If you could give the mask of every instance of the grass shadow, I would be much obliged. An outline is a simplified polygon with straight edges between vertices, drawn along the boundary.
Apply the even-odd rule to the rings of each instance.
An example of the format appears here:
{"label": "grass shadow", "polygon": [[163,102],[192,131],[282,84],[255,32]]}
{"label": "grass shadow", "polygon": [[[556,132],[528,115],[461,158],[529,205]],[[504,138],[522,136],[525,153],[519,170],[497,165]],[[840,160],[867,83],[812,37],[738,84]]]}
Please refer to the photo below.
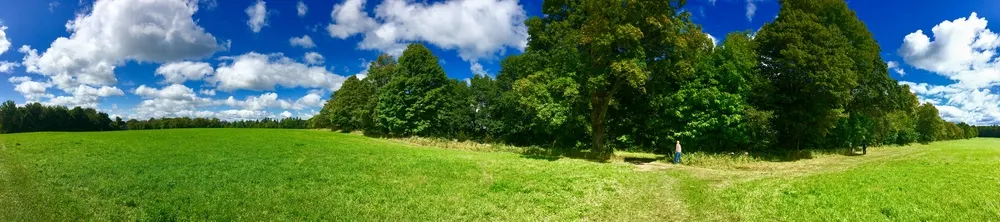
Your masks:
{"label": "grass shadow", "polygon": [[641,165],[653,162],[659,160],[658,158],[654,158],[636,157],[624,157],[623,160],[624,162],[636,165]]}

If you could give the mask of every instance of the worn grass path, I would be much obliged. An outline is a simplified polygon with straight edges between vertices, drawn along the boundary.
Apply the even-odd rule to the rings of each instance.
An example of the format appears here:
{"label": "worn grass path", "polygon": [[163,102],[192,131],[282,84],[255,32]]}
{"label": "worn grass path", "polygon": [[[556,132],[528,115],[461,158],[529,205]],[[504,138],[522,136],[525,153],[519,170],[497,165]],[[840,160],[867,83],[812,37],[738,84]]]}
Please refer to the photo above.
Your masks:
{"label": "worn grass path", "polygon": [[418,146],[354,135],[306,130],[232,129],[184,129],[176,130],[73,133],[35,133],[0,135],[0,221],[123,220],[430,220],[460,221],[479,220],[534,221],[538,220],[573,221],[795,221],[968,220],[979,221],[1000,219],[1000,139],[977,139],[901,147],[874,148],[865,156],[824,155],[794,162],[764,162],[700,166],[675,166],[661,163],[639,166],[621,162],[601,163],[572,159],[538,159],[506,152],[478,152]]}

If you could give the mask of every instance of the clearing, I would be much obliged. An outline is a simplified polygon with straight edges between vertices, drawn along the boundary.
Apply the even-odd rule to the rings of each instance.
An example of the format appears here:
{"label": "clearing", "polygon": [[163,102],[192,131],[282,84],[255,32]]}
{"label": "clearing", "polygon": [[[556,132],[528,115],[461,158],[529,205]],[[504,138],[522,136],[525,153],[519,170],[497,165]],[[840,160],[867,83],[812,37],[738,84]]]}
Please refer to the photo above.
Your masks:
{"label": "clearing", "polygon": [[747,220],[756,221],[819,220],[984,220],[1000,218],[1000,139],[977,139],[901,147],[871,148],[865,156],[826,155],[793,162],[762,162],[708,166],[675,166],[661,163],[639,166],[627,162],[597,163],[584,160],[541,158],[505,152],[479,152],[425,147],[354,135],[310,130],[249,129],[180,129],[170,130],[64,133],[0,134],[0,221],[105,220],[502,220],[689,221]]}

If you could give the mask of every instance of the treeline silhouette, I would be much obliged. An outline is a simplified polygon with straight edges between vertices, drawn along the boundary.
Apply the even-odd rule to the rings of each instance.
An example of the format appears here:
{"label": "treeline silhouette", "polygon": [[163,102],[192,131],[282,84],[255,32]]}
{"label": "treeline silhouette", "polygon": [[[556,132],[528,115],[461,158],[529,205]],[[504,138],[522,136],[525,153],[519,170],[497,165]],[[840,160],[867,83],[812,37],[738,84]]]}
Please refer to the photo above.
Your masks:
{"label": "treeline silhouette", "polygon": [[280,119],[266,118],[259,120],[243,120],[230,122],[214,118],[194,118],[186,117],[139,120],[135,119],[124,121],[119,117],[115,117],[113,121],[107,113],[99,112],[92,108],[75,107],[71,109],[63,106],[48,106],[37,103],[30,103],[19,108],[13,101],[6,101],[0,107],[0,133],[12,133],[50,131],[97,131],[130,130],[165,129],[182,128],[269,128],[302,129],[311,127],[309,121],[294,117]]}
{"label": "treeline silhouette", "polygon": [[989,137],[1000,138],[1000,125],[991,125],[989,126],[975,126],[975,127],[978,131],[978,136],[981,137]]}

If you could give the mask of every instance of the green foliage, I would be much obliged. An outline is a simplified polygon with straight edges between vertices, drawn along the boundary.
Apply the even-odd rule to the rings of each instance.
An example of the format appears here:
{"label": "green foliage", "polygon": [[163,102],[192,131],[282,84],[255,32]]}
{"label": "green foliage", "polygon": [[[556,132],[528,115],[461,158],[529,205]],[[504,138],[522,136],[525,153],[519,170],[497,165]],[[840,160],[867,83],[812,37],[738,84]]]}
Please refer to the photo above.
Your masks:
{"label": "green foliage", "polygon": [[[851,89],[858,86],[854,60],[850,56],[855,50],[843,30],[829,25],[833,21],[846,18],[841,17],[840,10],[847,10],[846,4],[841,1],[824,0],[820,1],[789,0],[782,2],[782,8],[775,22],[766,24],[757,35],[755,40],[760,44],[760,54],[764,58],[761,72],[776,87],[771,99],[775,112],[774,127],[780,132],[779,137],[783,146],[793,148],[818,145],[820,141],[836,124],[846,104],[851,98]],[[832,13],[819,13],[812,10],[819,10]]]}
{"label": "green foliage", "polygon": [[527,23],[531,37],[525,54],[540,54],[537,58],[544,59],[544,67],[527,73],[526,77],[517,81],[513,89],[522,96],[519,104],[538,117],[532,124],[550,131],[585,118],[587,129],[591,135],[592,152],[603,155],[611,155],[604,145],[607,120],[617,118],[608,112],[613,102],[621,96],[620,91],[635,90],[643,93],[647,87],[647,81],[655,75],[670,75],[656,72],[680,67],[682,72],[691,70],[691,63],[663,58],[691,56],[710,42],[689,19],[690,13],[678,11],[685,1],[631,1],[626,4],[613,0],[596,0],[591,1],[546,1],[541,8],[546,17],[530,19]]}
{"label": "green foliage", "polygon": [[410,44],[400,57],[397,72],[385,86],[379,89],[379,101],[376,108],[377,118],[377,124],[392,136],[437,136],[442,134],[445,121],[441,113],[448,105],[452,87],[442,68],[438,63],[438,58],[428,49],[421,44]]}
{"label": "green foliage", "polygon": [[359,80],[356,76],[351,76],[345,81],[340,89],[333,94],[333,99],[329,101],[330,105],[328,113],[333,128],[345,131],[351,131],[363,129],[364,126],[372,124],[372,109],[369,108],[369,99],[372,99],[371,95],[375,94],[375,89],[370,83]]}
{"label": "green foliage", "polygon": [[39,103],[31,103],[27,104],[22,107],[18,107],[13,101],[9,100],[0,105],[0,133],[12,133],[46,131],[104,131],[117,130],[121,129],[116,121],[112,121],[107,113],[99,112],[92,108],[87,108],[75,107],[71,110],[61,106],[46,106]]}
{"label": "green foliage", "polygon": [[937,108],[930,103],[925,103],[918,107],[916,113],[917,122],[915,130],[919,135],[918,141],[921,143],[927,143],[938,140],[943,128],[944,122],[940,119]]}

